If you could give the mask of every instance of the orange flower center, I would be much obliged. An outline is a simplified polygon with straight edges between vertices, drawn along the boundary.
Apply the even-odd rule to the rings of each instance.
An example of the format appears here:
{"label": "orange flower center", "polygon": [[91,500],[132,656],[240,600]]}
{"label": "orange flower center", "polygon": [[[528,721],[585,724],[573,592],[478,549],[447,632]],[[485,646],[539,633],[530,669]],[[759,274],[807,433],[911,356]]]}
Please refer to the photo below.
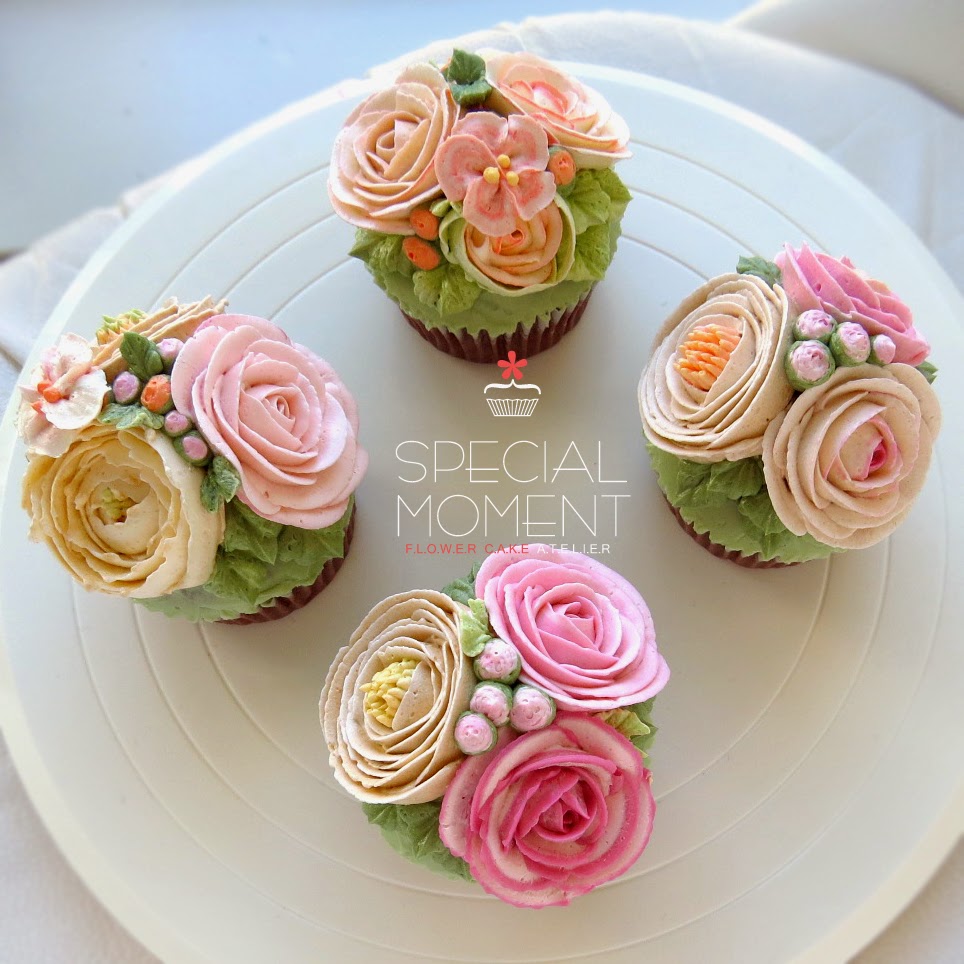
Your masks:
{"label": "orange flower center", "polygon": [[716,324],[707,324],[693,329],[677,350],[677,356],[674,366],[684,380],[693,387],[703,391],[708,391],[719,377],[740,340],[741,333],[730,328]]}

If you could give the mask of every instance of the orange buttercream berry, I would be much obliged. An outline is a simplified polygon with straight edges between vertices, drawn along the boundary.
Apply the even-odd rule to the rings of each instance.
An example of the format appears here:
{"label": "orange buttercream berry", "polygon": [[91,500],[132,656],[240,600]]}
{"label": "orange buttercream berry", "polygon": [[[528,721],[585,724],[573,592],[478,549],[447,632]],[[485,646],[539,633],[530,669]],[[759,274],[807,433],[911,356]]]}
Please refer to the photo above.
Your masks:
{"label": "orange buttercream berry", "polygon": [[438,239],[440,219],[433,214],[429,209],[424,208],[414,211],[410,216],[410,222],[415,233],[418,237],[428,241]]}
{"label": "orange buttercream berry", "polygon": [[64,398],[63,394],[56,388],[52,385],[49,384],[40,391],[45,401],[51,404],[54,404],[60,401]]}
{"label": "orange buttercream berry", "polygon": [[438,251],[424,239],[416,236],[406,237],[402,244],[403,252],[417,269],[429,271],[437,267],[441,262],[441,257]]}
{"label": "orange buttercream berry", "polygon": [[689,385],[703,391],[708,391],[722,373],[730,357],[740,341],[741,333],[730,328],[716,324],[707,324],[691,330],[683,343],[679,346],[674,367]]}
{"label": "orange buttercream berry", "polygon": [[561,149],[551,151],[548,165],[548,169],[555,179],[557,186],[565,186],[572,182],[576,173],[575,163],[572,156],[568,151]]}

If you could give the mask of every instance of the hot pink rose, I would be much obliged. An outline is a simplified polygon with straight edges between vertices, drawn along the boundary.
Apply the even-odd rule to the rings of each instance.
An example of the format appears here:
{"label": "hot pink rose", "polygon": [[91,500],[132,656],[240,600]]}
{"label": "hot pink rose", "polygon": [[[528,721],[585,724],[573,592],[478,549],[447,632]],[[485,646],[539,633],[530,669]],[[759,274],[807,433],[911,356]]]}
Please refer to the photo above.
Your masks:
{"label": "hot pink rose", "polygon": [[580,167],[590,168],[610,167],[617,160],[629,157],[629,130],[625,122],[598,92],[561,71],[548,62],[531,53],[494,53],[485,55],[488,80],[511,108],[528,115],[539,122],[555,142],[567,148]]}
{"label": "hot pink rose", "polygon": [[317,530],[335,523],[346,511],[349,497],[362,479],[368,458],[356,441],[358,422],[355,402],[332,368],[303,346],[292,343],[281,329],[264,319],[243,315],[218,315],[203,323],[182,349],[172,374],[172,395],[177,409],[193,419],[214,450],[228,459],[241,474],[238,498],[260,516],[284,524]]}
{"label": "hot pink rose", "polygon": [[647,700],[661,690],[669,678],[669,668],[657,649],[653,621],[645,601],[629,582],[605,566],[582,554],[531,543],[526,554],[494,553],[480,567],[475,586],[477,596],[484,600],[495,634],[518,647],[522,662],[522,679],[546,690],[563,708],[592,712],[612,709]]}
{"label": "hot pink rose", "polygon": [[812,251],[804,243],[797,252],[788,244],[774,259],[782,273],[782,286],[798,312],[813,309],[823,309],[839,321],[853,321],[862,325],[870,335],[883,334],[889,336],[896,345],[895,361],[917,366],[927,357],[931,347],[914,327],[911,310],[884,283],[867,277],[846,257],[840,259]]}
{"label": "hot pink rose", "polygon": [[553,725],[512,739],[508,728],[501,729],[499,742],[490,753],[465,759],[445,793],[440,814],[440,837],[453,854],[465,858],[477,882],[488,892],[518,907],[538,907],[567,904],[574,898],[624,873],[638,858],[649,841],[656,807],[650,788],[650,775],[634,745],[608,724],[586,714],[560,713]]}

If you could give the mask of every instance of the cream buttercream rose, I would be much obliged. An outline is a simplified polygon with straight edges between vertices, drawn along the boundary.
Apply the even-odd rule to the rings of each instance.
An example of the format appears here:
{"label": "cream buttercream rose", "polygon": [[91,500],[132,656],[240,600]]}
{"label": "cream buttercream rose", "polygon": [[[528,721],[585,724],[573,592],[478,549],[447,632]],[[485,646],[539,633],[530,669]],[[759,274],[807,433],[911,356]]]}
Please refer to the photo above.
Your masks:
{"label": "cream buttercream rose", "polygon": [[455,720],[468,707],[475,680],[471,666],[460,645],[462,608],[447,595],[433,590],[415,590],[390,597],[375,606],[332,662],[321,697],[321,720],[335,777],[352,795],[364,802],[410,804],[429,802],[442,796],[463,757],[454,739]]}
{"label": "cream buttercream rose", "polygon": [[352,111],[335,140],[328,184],[329,197],[337,214],[355,226],[388,233],[410,235],[415,232],[408,218],[414,210],[441,194],[435,170],[435,156],[440,145],[451,133],[459,113],[447,83],[438,68],[428,64],[416,64],[406,69],[391,88],[377,92]]}
{"label": "cream buttercream rose", "polygon": [[733,273],[713,278],[684,300],[658,333],[653,355],[642,376],[639,388],[639,403],[645,434],[656,446],[676,456],[698,462],[733,461],[760,454],[767,425],[785,408],[793,393],[783,371],[784,356],[793,336],[786,295],[780,287],[771,288],[757,276]]}
{"label": "cream buttercream rose", "polygon": [[620,575],[586,555],[531,543],[526,554],[494,553],[481,565],[475,584],[476,595],[484,601],[494,633],[517,648],[522,662],[521,679],[543,689],[564,708],[589,712],[608,710],[645,701],[658,693],[669,679],[669,669],[657,647],[651,613],[637,590]]}
{"label": "cream buttercream rose", "polygon": [[780,519],[789,530],[798,535],[809,534],[826,545],[842,549],[863,548],[888,536],[909,512],[922,487],[941,420],[938,399],[925,378],[910,366],[898,364],[884,367],[869,365],[837,369],[827,382],[801,393],[787,411],[771,422],[764,437],[763,464],[768,494]]}
{"label": "cream buttercream rose", "polygon": [[354,399],[331,367],[308,349],[291,342],[280,328],[261,318],[244,315],[217,315],[202,324],[180,353],[171,378],[172,397],[178,410],[193,419],[213,449],[228,459],[241,476],[238,498],[264,519],[308,529],[320,529],[340,520],[367,467],[367,455],[357,442],[358,418]]}
{"label": "cream buttercream rose", "polygon": [[625,122],[599,93],[536,55],[529,53],[484,52],[488,80],[510,108],[533,117],[543,126],[554,141],[570,150],[579,167],[590,168],[607,167],[628,156],[629,129]]}
{"label": "cream buttercream rose", "polygon": [[30,538],[46,543],[56,557],[86,589],[136,598],[154,597],[203,584],[212,572],[224,529],[224,508],[212,513],[202,506],[199,494],[204,473],[181,460],[167,437],[151,430],[122,431],[94,422],[78,430],[63,453],[56,458],[39,455],[30,458],[23,482],[23,506],[31,515]]}

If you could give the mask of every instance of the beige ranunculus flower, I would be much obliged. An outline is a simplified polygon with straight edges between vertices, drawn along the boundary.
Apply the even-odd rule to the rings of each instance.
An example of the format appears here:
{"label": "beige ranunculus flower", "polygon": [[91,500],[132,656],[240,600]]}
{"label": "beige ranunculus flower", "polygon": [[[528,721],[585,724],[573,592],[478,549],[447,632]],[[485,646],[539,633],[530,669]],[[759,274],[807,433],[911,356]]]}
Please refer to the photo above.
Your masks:
{"label": "beige ranunculus flower", "polygon": [[657,447],[681,458],[703,463],[741,459],[761,454],[766,426],[786,407],[793,393],[783,369],[784,354],[791,341],[792,329],[785,292],[778,286],[772,289],[756,276],[733,273],[713,278],[683,301],[658,333],[654,352],[639,385],[639,403],[645,434]]}
{"label": "beige ranunculus flower", "polygon": [[321,719],[334,773],[340,784],[362,802],[414,804],[441,798],[463,757],[454,740],[455,720],[467,707],[475,681],[470,662],[460,646],[461,607],[445,594],[431,590],[416,590],[389,597],[375,606],[332,662],[321,698]]}
{"label": "beige ranunculus flower", "polygon": [[826,545],[844,549],[862,548],[879,541],[893,532],[910,510],[923,485],[941,420],[938,398],[921,373],[903,363],[883,367],[868,365],[837,369],[826,383],[801,393],[785,413],[772,421],[764,437],[763,460],[767,491],[779,518],[796,535],[808,533]]}
{"label": "beige ranunculus flower", "polygon": [[199,501],[203,472],[180,459],[166,435],[150,430],[121,430],[95,422],[79,430],[61,457],[32,456],[23,480],[22,501],[31,518],[30,538],[46,543],[61,563],[87,589],[136,598],[154,597],[203,584],[210,577],[224,530],[224,511],[208,512]]}
{"label": "beige ranunculus flower", "polygon": [[354,226],[394,234],[414,234],[408,217],[418,207],[441,195],[434,163],[439,146],[451,133],[458,116],[458,110],[445,79],[437,68],[429,64],[416,64],[404,70],[391,88],[375,93],[352,111],[335,140],[328,184],[329,197],[337,214]]}

